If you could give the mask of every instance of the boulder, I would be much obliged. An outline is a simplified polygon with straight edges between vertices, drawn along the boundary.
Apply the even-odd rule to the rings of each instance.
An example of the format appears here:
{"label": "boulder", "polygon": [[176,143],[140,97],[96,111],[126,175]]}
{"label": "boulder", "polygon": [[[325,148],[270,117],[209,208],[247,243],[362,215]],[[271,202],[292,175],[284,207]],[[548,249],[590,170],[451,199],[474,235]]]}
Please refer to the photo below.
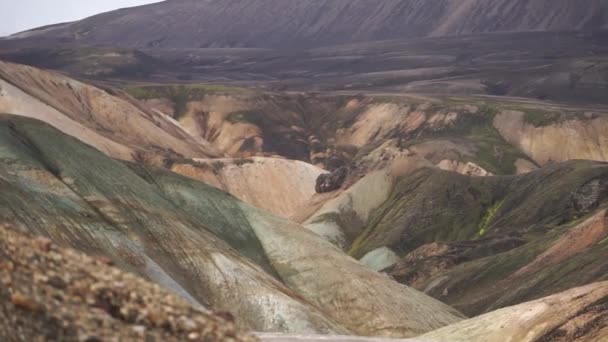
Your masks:
{"label": "boulder", "polygon": [[340,167],[330,173],[321,174],[317,179],[315,189],[317,193],[325,193],[334,191],[340,189],[346,179],[349,170],[345,167]]}

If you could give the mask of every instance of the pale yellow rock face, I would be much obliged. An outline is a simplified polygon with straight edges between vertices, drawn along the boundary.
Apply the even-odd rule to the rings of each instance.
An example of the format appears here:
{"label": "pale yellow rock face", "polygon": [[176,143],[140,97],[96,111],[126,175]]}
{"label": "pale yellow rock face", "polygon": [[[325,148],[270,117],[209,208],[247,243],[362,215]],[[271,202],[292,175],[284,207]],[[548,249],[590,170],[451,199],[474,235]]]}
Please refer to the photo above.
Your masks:
{"label": "pale yellow rock face", "polygon": [[263,141],[262,131],[255,125],[245,122],[231,122],[227,120],[227,116],[234,112],[243,111],[250,109],[252,104],[248,100],[239,98],[234,96],[212,95],[207,95],[201,100],[188,103],[186,114],[180,119],[180,123],[191,136],[196,137],[201,137],[212,142],[214,146],[224,153],[230,155],[237,155],[241,146],[246,139],[254,139],[256,147],[254,150],[261,153]]}
{"label": "pale yellow rock face", "polygon": [[426,118],[423,113],[411,114],[409,107],[403,107],[395,104],[387,103],[368,106],[364,113],[358,116],[357,121],[349,128],[338,133],[337,140],[338,145],[353,145],[359,147],[366,145],[375,139],[384,137],[389,131],[401,125],[410,129],[414,127],[418,127],[423,124]]}
{"label": "pale yellow rock face", "polygon": [[507,141],[517,147],[541,166],[553,162],[558,162],[575,159],[585,159],[603,161],[608,161],[608,118],[600,117],[593,119],[585,119],[569,120],[542,127],[537,127],[525,121],[525,116],[523,112],[508,110],[497,115],[494,120],[494,126]]}
{"label": "pale yellow rock face", "polygon": [[118,143],[90,129],[84,125],[69,118],[59,111],[24,92],[18,88],[0,79],[0,87],[2,91],[0,98],[0,112],[20,115],[44,121],[52,125],[63,132],[91,145],[108,155],[119,159],[128,160],[132,159],[133,149]]}
{"label": "pale yellow rock face", "polygon": [[[533,342],[550,332],[555,328],[563,325],[582,310],[608,295],[608,282],[600,282],[569,290],[565,292],[548,297],[514,306],[501,309],[425,334],[418,338],[425,340],[429,340],[461,342]],[[599,341],[592,336],[578,341]]]}
{"label": "pale yellow rock face", "polygon": [[31,117],[47,122],[67,134],[97,148],[112,157],[125,160],[132,160],[134,151],[140,150],[144,151],[157,149],[174,151],[186,157],[202,157],[219,156],[218,152],[205,141],[194,141],[176,122],[165,115],[144,108],[117,96],[112,95],[98,88],[84,84],[59,74],[16,64],[0,62],[0,88],[2,88],[0,99],[0,112]]}
{"label": "pale yellow rock face", "polygon": [[208,167],[192,164],[178,164],[171,167],[174,172],[199,180],[223,190],[248,203],[282,217],[290,217],[301,207],[315,195],[316,178],[326,171],[312,165],[299,161],[276,158],[253,157],[249,159],[221,159],[197,160],[197,162]]}

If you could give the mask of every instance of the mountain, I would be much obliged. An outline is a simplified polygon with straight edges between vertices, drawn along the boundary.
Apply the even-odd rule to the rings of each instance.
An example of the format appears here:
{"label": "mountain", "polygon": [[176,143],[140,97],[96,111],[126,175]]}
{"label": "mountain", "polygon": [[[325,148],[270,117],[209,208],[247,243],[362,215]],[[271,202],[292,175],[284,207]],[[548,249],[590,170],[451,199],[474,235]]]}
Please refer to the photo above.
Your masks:
{"label": "mountain", "polygon": [[608,85],[608,3],[602,0],[588,0],[583,7],[569,0],[433,0],[385,0],[381,1],[355,0],[225,0],[172,0],[104,13],[80,21],[43,27],[0,39],[0,59],[68,73],[76,78],[100,81],[107,85],[209,83],[226,86],[282,91],[310,91],[391,94],[409,93],[507,96],[526,97],[560,102],[593,103],[608,103],[605,93]]}
{"label": "mountain", "polygon": [[[212,187],[163,170],[117,161],[39,121],[17,116],[4,116],[2,122],[3,179],[0,209],[4,222],[46,236],[61,244],[71,246],[95,255],[104,255],[123,268],[136,272],[174,290],[195,304],[218,309],[229,308],[247,329],[263,331],[334,333],[356,332],[362,335],[413,336],[460,320],[463,316],[446,305],[418,291],[398,284],[358,263],[321,238],[292,222],[276,217],[242,202]],[[341,272],[330,277],[333,268],[338,266]],[[368,307],[374,308],[372,317]]]}
{"label": "mountain", "polygon": [[295,48],[414,37],[446,36],[476,33],[514,31],[559,31],[594,30],[605,28],[608,23],[608,4],[601,0],[588,0],[583,7],[570,0],[466,0],[384,0],[379,2],[363,0],[307,0],[303,1],[253,0],[171,0],[155,4],[114,11],[92,17],[81,21],[28,31],[14,36],[20,38],[109,45],[140,48],[260,47],[271,48]]}
{"label": "mountain", "polygon": [[41,338],[91,341],[125,339],[210,341],[215,340],[309,341],[382,341],[388,337],[419,341],[603,341],[608,333],[608,112],[608,2],[589,0],[583,5],[564,0],[391,0],[379,1],[357,0],[171,0],[149,5],[113,11],[75,22],[48,26],[0,39],[0,112],[0,340],[17,341]]}

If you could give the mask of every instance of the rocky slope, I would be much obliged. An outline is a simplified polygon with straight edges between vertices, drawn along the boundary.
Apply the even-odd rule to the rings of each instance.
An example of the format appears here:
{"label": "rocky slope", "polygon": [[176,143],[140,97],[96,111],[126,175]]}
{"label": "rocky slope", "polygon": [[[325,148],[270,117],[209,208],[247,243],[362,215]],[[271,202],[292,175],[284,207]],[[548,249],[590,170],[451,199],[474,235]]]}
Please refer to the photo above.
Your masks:
{"label": "rocky slope", "polygon": [[568,0],[550,1],[470,0],[466,1],[448,0],[435,1],[413,0],[387,0],[378,3],[364,0],[287,1],[267,0],[244,1],[234,0],[172,0],[155,4],[105,13],[81,21],[28,32],[16,36],[38,41],[72,42],[134,47],[176,48],[223,47],[278,47],[299,48],[306,46],[345,44],[356,42],[414,37],[458,35],[472,33],[507,31],[557,30],[590,30],[604,28],[608,24],[606,2],[599,0],[591,0],[581,7]]}
{"label": "rocky slope", "polygon": [[[212,313],[205,310],[194,308],[178,297],[133,275],[114,268],[110,259],[101,256],[91,257],[76,251],[58,246],[47,238],[30,236],[5,225],[0,227],[0,276],[2,301],[0,305],[0,335],[5,341],[44,340],[109,340],[118,339],[160,341],[206,341],[210,340],[233,341],[257,341],[255,337],[245,334],[236,328],[232,315],[227,312]],[[588,285],[535,301],[509,307],[446,327],[414,339],[401,340],[406,342],[428,341],[501,341],[505,336],[524,341],[601,341],[606,334],[608,311],[605,304],[608,293],[608,282]],[[291,335],[272,333],[257,333],[262,341],[276,342],[313,341],[380,342],[389,340],[340,336]]]}
{"label": "rocky slope", "polygon": [[148,161],[160,165],[164,158],[180,156],[189,157],[207,157],[220,155],[202,139],[195,141],[177,124],[169,118],[142,106],[127,95],[109,90],[103,90],[58,74],[20,65],[0,61],[0,112],[21,115],[42,120],[115,158],[126,160]]}
{"label": "rocky slope", "polygon": [[2,191],[0,197],[0,215],[5,223],[47,236],[60,244],[72,246],[92,254],[105,255],[121,267],[138,273],[179,293],[193,303],[215,309],[230,308],[243,326],[253,330],[307,333],[341,333],[352,332],[363,335],[414,336],[460,320],[462,316],[456,311],[434,299],[366,268],[314,234],[296,224],[261,211],[207,185],[158,169],[116,161],[41,122],[17,116],[3,116],[0,135],[2,150]]}
{"label": "rocky slope", "polygon": [[569,341],[581,341],[598,342],[604,340],[608,334],[608,309],[606,305],[606,297],[608,293],[608,282],[602,282],[574,289],[552,296],[495,311],[436,331],[422,336],[421,339],[459,341],[502,341],[506,340],[519,341],[535,341],[539,342],[552,341],[562,342]]}
{"label": "rocky slope", "polygon": [[5,341],[72,340],[100,341],[105,340],[190,341],[257,341],[254,337],[237,330],[232,317],[225,313],[214,314],[194,308],[182,299],[140,278],[112,267],[110,260],[101,257],[93,258],[76,251],[59,247],[46,238],[29,236],[3,225],[0,229],[0,302],[0,336]]}
{"label": "rocky slope", "polygon": [[534,301],[502,309],[449,326],[413,339],[397,340],[386,340],[378,338],[361,338],[346,336],[312,336],[268,334],[259,334],[262,341],[275,342],[304,342],[327,341],[354,342],[388,342],[392,341],[417,342],[459,341],[486,342],[501,342],[507,340],[518,341],[541,342],[550,341],[567,342],[602,342],[608,333],[608,309],[605,302],[608,295],[608,282],[601,282],[588,285]]}
{"label": "rocky slope", "polygon": [[315,194],[315,184],[319,176],[326,171],[312,165],[299,161],[276,158],[254,157],[250,158],[222,159],[198,159],[174,162],[170,167],[171,171],[206,183],[231,194],[243,201],[270,212],[278,216],[288,218],[296,214]]}

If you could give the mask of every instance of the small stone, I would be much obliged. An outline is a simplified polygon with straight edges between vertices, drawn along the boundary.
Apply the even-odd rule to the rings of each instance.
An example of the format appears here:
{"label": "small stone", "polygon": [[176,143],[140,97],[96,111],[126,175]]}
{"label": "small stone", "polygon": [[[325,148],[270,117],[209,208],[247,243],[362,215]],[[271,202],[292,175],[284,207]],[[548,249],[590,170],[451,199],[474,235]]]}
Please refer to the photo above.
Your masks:
{"label": "small stone", "polygon": [[135,326],[132,328],[135,333],[142,337],[144,336],[146,331],[146,327],[145,326],[137,325],[139,326]]}
{"label": "small stone", "polygon": [[19,292],[15,292],[11,297],[11,302],[17,307],[26,310],[35,311],[39,310],[40,306],[34,300]]}
{"label": "small stone", "polygon": [[14,270],[14,265],[11,261],[7,261],[5,262],[0,262],[0,270],[5,270],[9,271],[9,272]]}
{"label": "small stone", "polygon": [[4,275],[0,275],[0,284],[2,284],[2,286],[7,287],[11,285],[12,283],[12,277],[8,274],[2,274]]}
{"label": "small stone", "polygon": [[157,327],[161,326],[166,322],[166,318],[161,312],[155,311],[150,311],[147,315],[146,317],[153,326]]}
{"label": "small stone", "polygon": [[87,337],[84,341],[85,342],[103,342],[103,341],[100,337],[96,336],[91,336]]}
{"label": "small stone", "polygon": [[200,334],[196,333],[197,332],[193,332],[189,334],[188,335],[188,340],[192,341],[199,340],[200,338]]}
{"label": "small stone", "polygon": [[120,309],[120,313],[122,317],[123,320],[129,323],[133,323],[137,321],[138,316],[138,312],[134,308],[124,307]]}
{"label": "small stone", "polygon": [[195,321],[185,316],[181,316],[178,320],[178,327],[182,330],[188,332],[189,332],[193,331],[197,329],[197,325]]}
{"label": "small stone", "polygon": [[67,286],[67,284],[61,277],[57,276],[53,276],[48,279],[47,283],[52,286],[58,289],[65,289]]}
{"label": "small stone", "polygon": [[109,258],[104,256],[96,256],[94,260],[101,264],[108,265],[108,266],[112,266],[114,265],[113,261]]}
{"label": "small stone", "polygon": [[33,242],[34,246],[39,250],[46,253],[50,251],[52,246],[52,241],[49,239],[45,237],[38,237],[33,240]]}

